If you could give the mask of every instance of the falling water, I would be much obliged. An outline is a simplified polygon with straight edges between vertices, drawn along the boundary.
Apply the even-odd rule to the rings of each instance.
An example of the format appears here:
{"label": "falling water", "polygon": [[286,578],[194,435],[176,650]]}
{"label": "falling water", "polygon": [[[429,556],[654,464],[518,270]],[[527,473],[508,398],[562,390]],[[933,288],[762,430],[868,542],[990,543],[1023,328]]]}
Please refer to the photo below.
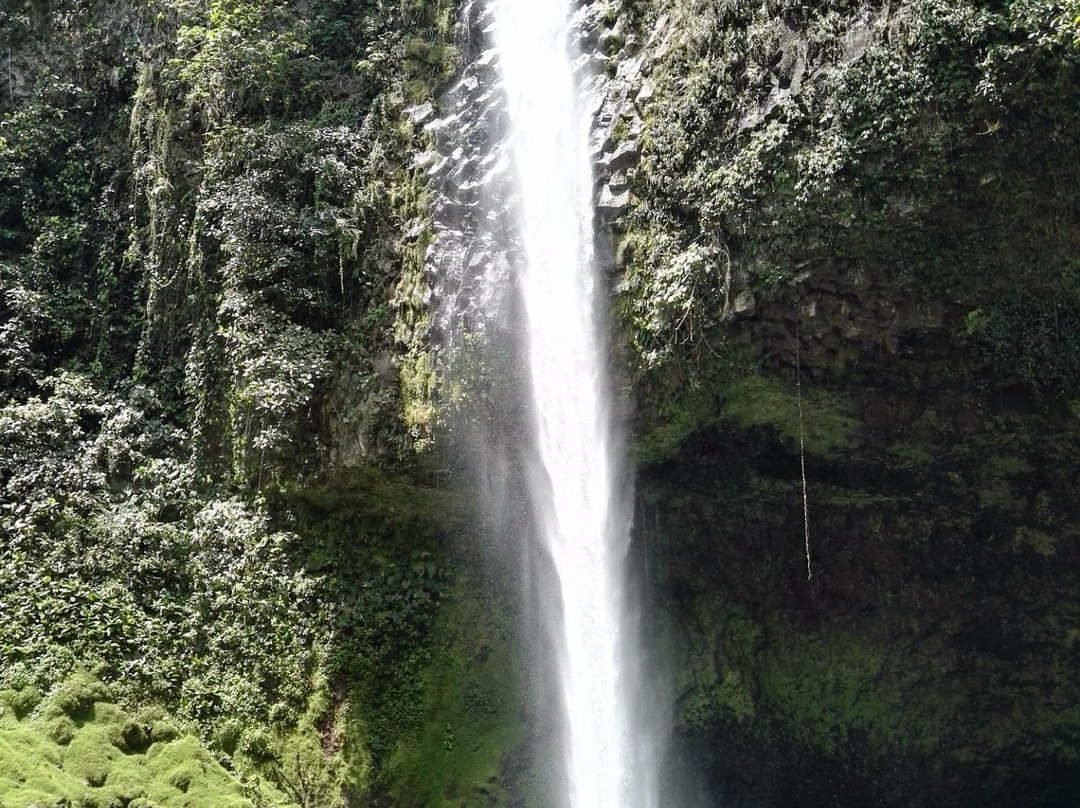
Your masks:
{"label": "falling water", "polygon": [[577,79],[568,45],[568,0],[493,0],[496,20],[494,34],[511,123],[509,136],[520,196],[518,229],[523,244],[519,288],[524,311],[524,353],[531,383],[530,415],[537,462],[529,488],[538,531],[556,572],[558,677],[566,718],[565,752],[568,808],[651,808],[656,802],[650,754],[642,752],[632,695],[636,678],[623,587],[623,570],[629,535],[621,491],[621,440],[614,423],[604,329],[600,315],[602,296],[593,256],[593,179],[588,150],[590,120],[578,100]]}

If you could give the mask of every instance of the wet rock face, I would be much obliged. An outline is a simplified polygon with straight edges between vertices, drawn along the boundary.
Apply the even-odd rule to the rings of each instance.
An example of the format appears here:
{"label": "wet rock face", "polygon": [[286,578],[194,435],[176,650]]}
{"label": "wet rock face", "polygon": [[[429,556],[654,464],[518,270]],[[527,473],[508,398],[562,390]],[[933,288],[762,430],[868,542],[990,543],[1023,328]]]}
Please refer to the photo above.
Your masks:
{"label": "wet rock face", "polygon": [[[856,442],[806,456],[814,578],[806,579],[797,440],[725,421],[698,433],[675,459],[640,474],[638,485],[648,509],[649,543],[686,634],[678,699],[679,727],[727,805],[786,806],[866,805],[1062,806],[1080,778],[1074,756],[1080,737],[1075,720],[1060,705],[1075,703],[1080,691],[1072,643],[1057,627],[1076,625],[1078,597],[1075,482],[1079,432],[1069,419],[1031,410],[1031,400],[983,395],[925,362],[900,355],[850,395]],[[761,410],[778,406],[792,383],[757,401]],[[819,410],[807,416],[808,429],[824,418]],[[746,804],[744,791],[769,796]]]}
{"label": "wet rock face", "polygon": [[[488,319],[502,320],[508,315],[511,251],[516,238],[511,230],[512,216],[503,214],[513,208],[513,192],[510,156],[503,139],[508,125],[504,99],[499,90],[495,50],[483,47],[485,32],[493,23],[491,10],[483,3],[469,3],[462,9],[462,32],[473,58],[445,97],[438,113],[427,105],[410,110],[414,122],[432,135],[434,150],[416,157],[413,166],[425,169],[433,198],[432,213],[433,238],[427,249],[425,267],[432,298],[429,304],[436,314],[432,338],[437,347],[446,347],[466,333],[486,331]],[[489,295],[498,295],[498,300],[484,300]]]}
{"label": "wet rock face", "polygon": [[[727,244],[696,278],[698,291],[724,284],[696,310],[713,316],[708,344],[750,359],[742,370],[710,366],[710,350],[684,351],[679,368],[696,372],[698,388],[662,401],[656,421],[669,426],[673,411],[695,423],[675,452],[638,474],[643,502],[657,502],[647,542],[686,637],[677,695],[678,723],[725,805],[782,806],[868,805],[970,808],[1068,805],[1080,779],[1080,722],[1059,709],[1080,699],[1074,644],[1058,627],[1077,626],[1076,463],[1078,423],[1069,406],[1079,388],[1055,360],[1072,352],[1077,286],[1057,286],[1051,273],[1075,260],[1078,242],[1054,224],[1076,212],[1076,194],[1050,197],[1043,188],[1076,187],[1075,140],[1066,161],[1039,150],[1060,124],[1047,121],[1079,109],[1075,68],[1041,62],[1053,102],[1036,110],[1027,98],[1011,97],[1008,134],[981,126],[977,77],[963,83],[986,53],[971,43],[996,35],[939,15],[928,21],[926,4],[833,4],[828,38],[810,36],[820,17],[761,13],[759,52],[738,62],[725,53],[701,79],[709,95],[682,106],[671,98],[707,48],[658,68],[668,37],[661,33],[643,68],[656,87],[645,109],[651,137],[666,125],[656,110],[687,115],[667,130],[665,143],[690,142],[694,159],[678,163],[647,152],[641,167],[651,183],[630,186],[652,214],[673,214],[667,235],[694,245],[711,226]],[[800,442],[828,424],[830,410],[847,437],[805,453],[813,579],[806,576]],[[810,166],[809,154],[844,158],[827,191],[802,196],[792,168]],[[905,120],[874,77],[884,66],[900,75],[919,60],[919,79],[900,94],[916,111]],[[646,228],[632,209],[615,228]],[[1003,327],[983,326],[982,313],[993,310]],[[801,417],[803,407],[817,395],[824,407]],[[804,130],[807,121],[827,121],[824,129]],[[645,267],[659,274],[674,261]],[[934,101],[920,109],[927,85]]]}
{"label": "wet rock face", "polygon": [[585,72],[582,91],[583,101],[593,116],[594,126],[590,144],[594,165],[596,185],[596,207],[599,224],[604,227],[631,209],[632,203],[629,176],[640,159],[640,142],[644,124],[633,105],[642,91],[644,78],[641,71],[644,58],[639,54],[637,38],[624,30],[624,17],[612,15],[612,8],[602,4],[582,5],[572,24],[580,47],[579,67]]}
{"label": "wet rock face", "polygon": [[[490,5],[476,0],[461,8],[462,48],[470,57],[458,81],[447,92],[438,110],[427,103],[408,110],[411,121],[433,135],[433,150],[415,157],[413,167],[425,169],[432,194],[433,239],[427,250],[426,265],[431,294],[430,306],[436,313],[432,338],[437,346],[449,347],[461,334],[502,329],[512,308],[513,267],[520,240],[513,226],[516,199],[511,158],[505,137],[509,123],[504,97],[498,88],[498,55],[487,39],[495,18]],[[583,2],[571,23],[571,44],[580,54],[575,65],[581,83],[583,102],[595,120],[590,149],[595,162],[597,216],[600,226],[596,254],[602,267],[615,267],[608,225],[632,207],[630,178],[640,158],[641,118],[634,110],[635,98],[648,98],[652,89],[641,73],[642,57],[634,55],[638,47],[634,35],[626,36],[618,17],[610,17],[611,8],[605,5]]]}
{"label": "wet rock face", "polygon": [[[704,199],[662,199],[664,192],[648,186],[658,180],[661,187],[670,180],[656,177],[657,167],[673,164],[652,154],[630,187],[660,210],[671,206],[690,222],[690,232],[677,235],[695,244],[707,242],[703,272],[695,280],[698,314],[707,321],[727,323],[726,334],[736,344],[748,346],[754,358],[795,365],[795,341],[802,342],[803,364],[812,373],[848,369],[864,354],[881,350],[893,354],[906,333],[941,327],[941,315],[912,317],[910,309],[930,305],[906,284],[841,260],[807,240],[805,250],[768,247],[769,229],[781,233],[789,218],[775,200],[762,199],[752,217],[762,222],[760,240],[723,202],[706,215]],[[733,52],[725,57],[729,72],[714,78],[718,85],[715,99],[699,99],[697,118],[711,121],[712,138],[695,145],[689,137],[681,173],[687,178],[703,164],[714,165],[713,176],[744,174],[740,194],[752,199],[759,178],[764,185],[773,171],[754,150],[766,142],[765,152],[783,152],[786,143],[812,115],[836,77],[887,38],[895,11],[887,4],[881,8],[865,5],[843,7],[830,24],[833,43],[824,45],[821,27],[793,17],[757,15],[753,39],[756,56]],[[672,55],[686,46],[681,33],[693,20],[678,17],[677,4],[665,4],[672,11],[659,15],[637,60],[636,73],[646,76],[627,113],[637,117],[636,131],[664,128],[680,78],[672,72],[698,69]],[[616,232],[632,231],[641,224],[630,217],[612,223]],[[700,43],[694,47],[714,52],[723,46],[716,40],[707,47]],[[795,320],[801,320],[803,335],[796,336]],[[833,223],[850,229],[852,221]],[[661,265],[677,260],[672,256],[661,260]],[[748,172],[739,164],[758,165]],[[810,150],[802,143],[804,162]]]}
{"label": "wet rock face", "polygon": [[414,123],[432,135],[433,150],[415,157],[413,167],[425,170],[432,197],[432,239],[426,251],[425,270],[431,296],[427,303],[435,315],[431,338],[436,350],[453,348],[468,333],[489,331],[508,316],[511,285],[510,260],[516,239],[512,229],[514,196],[511,160],[505,139],[508,123],[504,97],[498,89],[497,52],[487,45],[487,34],[494,22],[492,9],[484,2],[467,2],[460,11],[461,48],[469,59],[459,79],[445,95],[438,110],[424,104],[408,111]]}

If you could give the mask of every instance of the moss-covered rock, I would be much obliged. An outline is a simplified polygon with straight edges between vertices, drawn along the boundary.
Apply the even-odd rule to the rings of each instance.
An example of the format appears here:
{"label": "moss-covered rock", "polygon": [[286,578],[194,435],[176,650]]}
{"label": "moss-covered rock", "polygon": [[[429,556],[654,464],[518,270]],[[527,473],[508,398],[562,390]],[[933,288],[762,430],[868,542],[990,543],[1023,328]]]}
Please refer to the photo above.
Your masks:
{"label": "moss-covered rock", "polygon": [[[270,786],[246,786],[222,767],[194,736],[177,733],[176,738],[140,748],[147,736],[132,729],[146,727],[110,699],[108,689],[83,671],[61,684],[32,717],[0,716],[0,803],[107,807],[117,805],[145,804],[168,808],[223,808],[253,808],[255,798],[263,805],[288,805],[288,801]],[[68,722],[63,739],[56,739],[56,711]],[[66,710],[79,716],[78,724],[68,716]],[[131,744],[133,734],[140,742]]]}
{"label": "moss-covered rock", "polygon": [[642,60],[619,126],[640,132],[641,159],[627,175],[636,204],[611,225],[618,252],[617,320],[635,389],[641,516],[638,526],[661,602],[686,632],[676,673],[678,726],[722,795],[739,805],[1059,805],[1078,787],[1077,730],[1069,707],[1080,694],[1080,681],[1070,673],[1076,592],[1074,464],[1079,424],[1069,408],[1077,387],[1077,229],[1060,227],[1076,210],[1077,142],[1054,134],[1073,129],[1080,111],[1075,10],[1050,3],[766,3],[666,0],[621,5],[624,56]]}
{"label": "moss-covered rock", "polygon": [[[1080,447],[1080,426],[1070,414],[979,393],[951,378],[924,373],[916,385],[863,389],[844,412],[853,425],[846,445],[830,454],[806,454],[807,508],[804,512],[798,445],[785,433],[722,419],[692,435],[674,457],[645,471],[641,482],[651,568],[687,633],[677,680],[677,723],[724,792],[747,782],[784,800],[801,798],[828,805],[826,791],[797,791],[789,782],[819,785],[831,781],[880,804],[899,805],[923,801],[954,805],[1054,804],[1075,785],[1080,741],[1070,706],[1080,695],[1080,679],[1072,673],[1073,626],[1077,618],[1075,499],[1067,492],[1077,474],[1071,459]],[[722,754],[733,742],[755,751],[733,759]]]}

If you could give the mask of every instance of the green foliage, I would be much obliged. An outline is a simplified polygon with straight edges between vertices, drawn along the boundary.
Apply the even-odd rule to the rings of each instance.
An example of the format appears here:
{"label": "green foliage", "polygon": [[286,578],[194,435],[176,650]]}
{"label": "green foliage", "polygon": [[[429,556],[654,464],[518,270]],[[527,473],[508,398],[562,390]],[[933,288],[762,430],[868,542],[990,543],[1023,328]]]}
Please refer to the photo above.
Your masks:
{"label": "green foliage", "polygon": [[121,159],[113,138],[122,139],[116,120],[100,108],[97,94],[55,77],[42,81],[21,109],[0,112],[0,322],[0,386],[10,394],[25,394],[35,380],[74,359],[113,371],[131,351],[132,325],[129,308],[134,298],[135,279],[121,264],[116,250],[121,214],[116,203],[119,192],[114,173]]}
{"label": "green foliage", "polygon": [[1053,296],[1049,293],[1040,294],[1034,289],[1019,289],[998,299],[993,306],[971,312],[965,322],[976,358],[993,368],[996,375],[1004,381],[1019,381],[1035,390],[1052,395],[1070,395],[1080,388],[1080,291],[1070,282],[1067,296]]}
{"label": "green foliage", "polygon": [[[384,545],[374,537],[353,534],[341,523],[332,531],[333,542],[315,549],[309,563],[318,564],[322,558],[324,583],[323,600],[330,606],[332,652],[325,665],[330,677],[347,684],[360,706],[361,735],[354,743],[370,759],[374,774],[379,776],[397,739],[418,724],[422,693],[421,671],[430,656],[430,628],[440,605],[443,589],[443,571],[429,552]],[[388,670],[394,671],[394,677],[385,676]]]}
{"label": "green foliage", "polygon": [[[0,550],[0,603],[8,619],[0,629],[0,656],[10,678],[22,667],[39,686],[46,686],[69,669],[75,656],[88,664],[102,662],[106,676],[178,705],[185,714],[204,721],[224,710],[248,716],[265,716],[268,705],[282,697],[302,702],[315,651],[310,646],[316,608],[311,601],[313,582],[289,564],[288,553],[296,537],[270,531],[264,509],[233,499],[201,501],[193,496],[189,471],[171,455],[177,435],[134,405],[96,391],[85,378],[67,374],[52,380],[52,394],[0,409],[0,430],[9,449],[0,470],[4,484],[1,518],[8,540]],[[145,389],[132,398],[153,408],[154,397]]]}
{"label": "green foliage", "polygon": [[283,88],[285,62],[303,52],[304,45],[286,8],[279,4],[262,0],[233,1],[215,0],[209,4],[180,1],[176,7],[183,21],[177,33],[177,55],[169,66],[184,87],[188,103],[204,111],[211,126],[220,126],[236,115],[268,107]]}
{"label": "green foliage", "polygon": [[[396,31],[376,35],[368,48],[389,48],[378,60],[380,76],[355,77],[371,90],[367,107],[351,99],[326,98],[322,109],[307,109],[311,96],[296,92],[297,84],[319,78],[290,54],[302,45],[274,38],[287,17],[265,5],[211,10],[207,24],[221,26],[220,36],[194,24],[180,28],[179,51],[193,40],[207,57],[190,63],[180,55],[167,67],[145,72],[132,129],[145,180],[145,223],[135,235],[132,251],[147,260],[152,279],[149,317],[140,353],[140,366],[162,365],[193,396],[194,448],[211,475],[256,488],[278,481],[280,470],[324,460],[314,448],[328,421],[358,415],[360,454],[386,445],[387,411],[399,405],[396,393],[370,384],[359,390],[331,383],[331,378],[385,381],[373,367],[379,352],[393,347],[385,315],[387,287],[401,270],[400,234],[412,213],[398,202],[412,197],[400,167],[411,132],[399,122],[404,99],[398,82],[411,75]],[[277,91],[295,93],[275,106],[274,114],[260,120],[242,97],[206,89],[251,70],[262,71]],[[190,131],[195,114],[206,114],[210,127],[201,153],[178,154],[169,132]],[[192,335],[187,345],[172,338],[179,320]],[[322,44],[329,20],[321,17],[310,30]],[[253,38],[261,43],[250,51],[229,43]],[[219,65],[223,58],[247,60],[243,69]],[[174,183],[178,173],[197,179],[187,188]],[[162,233],[162,227],[186,227],[188,235]],[[337,455],[356,456],[353,448],[330,447]],[[184,274],[198,282],[183,295]],[[356,338],[366,342],[364,351],[354,350]],[[168,83],[178,68],[184,80]],[[190,11],[183,6],[177,13],[183,21]],[[291,33],[310,29],[291,23]],[[357,12],[339,8],[346,20]]]}
{"label": "green foliage", "polygon": [[313,683],[307,708],[299,720],[289,719],[273,731],[261,726],[250,726],[241,732],[239,723],[227,719],[214,734],[219,745],[223,742],[232,749],[225,753],[233,766],[245,781],[257,783],[264,778],[273,784],[299,808],[339,808],[343,803],[343,788],[358,783],[365,787],[369,765],[360,735],[339,699],[332,699],[326,681],[320,678]]}
{"label": "green foliage", "polygon": [[141,463],[151,464],[175,447],[180,434],[144,411],[158,406],[150,390],[133,385],[127,402],[96,388],[87,376],[63,372],[42,382],[48,393],[0,407],[0,433],[7,448],[0,460],[0,479],[4,485],[0,510],[0,522],[11,537],[27,539],[36,532],[46,532],[56,525],[63,511],[75,519],[102,505],[122,500],[134,482],[135,468]]}
{"label": "green foliage", "polygon": [[[928,294],[965,311],[980,308],[987,320],[976,347],[987,364],[1021,367],[1025,385],[1056,391],[1076,389],[1071,358],[1052,359],[1046,311],[1057,310],[1059,326],[1072,320],[1076,290],[1057,272],[1078,254],[1075,232],[1049,224],[1076,206],[1076,154],[1058,135],[1076,126],[1076,4],[1029,2],[990,5],[922,0],[897,8],[874,8],[858,18],[849,3],[756,4],[731,0],[680,0],[662,5],[670,19],[650,77],[656,92],[639,110],[646,124],[638,193],[643,203],[621,222],[635,248],[623,257],[627,267],[621,309],[639,362],[657,368],[674,358],[687,359],[723,342],[732,296],[744,289],[754,293],[759,306],[807,283],[813,289],[818,268],[828,266],[862,274],[901,296]],[[1039,233],[1031,244],[1016,234]]]}
{"label": "green foliage", "polygon": [[[283,489],[375,460],[395,460],[412,441],[404,427],[396,354],[421,348],[423,327],[404,350],[395,342],[393,288],[408,267],[415,276],[423,253],[402,236],[426,207],[420,174],[403,169],[415,135],[402,114],[404,104],[432,99],[455,61],[452,3],[315,1],[302,4],[153,1],[138,7],[92,4],[54,11],[28,1],[2,11],[10,86],[0,96],[0,525],[0,672],[4,708],[26,718],[44,692],[84,664],[125,700],[162,702],[214,741],[217,753],[306,806],[340,805],[342,790],[366,795],[375,754],[381,763],[418,714],[420,673],[443,582],[431,532],[442,504],[461,512],[453,498],[414,499],[410,485],[368,487],[357,525],[280,496]],[[196,795],[204,762],[163,716],[119,723],[110,744],[157,761],[160,776],[192,803],[230,804]],[[84,732],[101,693],[41,712],[34,730],[50,743],[79,751],[89,781],[121,760]],[[148,792],[130,804],[172,805]],[[322,691],[318,672],[333,677],[332,698]],[[308,705],[313,686],[326,704]],[[253,785],[245,799],[264,804]]]}
{"label": "green foliage", "polygon": [[714,242],[706,246],[696,241],[682,248],[669,233],[661,232],[648,239],[629,238],[630,245],[624,245],[623,254],[631,258],[625,284],[630,297],[627,313],[632,325],[632,343],[647,367],[658,366],[670,357],[675,346],[690,343],[718,324],[722,314],[722,297],[730,268],[722,249]]}

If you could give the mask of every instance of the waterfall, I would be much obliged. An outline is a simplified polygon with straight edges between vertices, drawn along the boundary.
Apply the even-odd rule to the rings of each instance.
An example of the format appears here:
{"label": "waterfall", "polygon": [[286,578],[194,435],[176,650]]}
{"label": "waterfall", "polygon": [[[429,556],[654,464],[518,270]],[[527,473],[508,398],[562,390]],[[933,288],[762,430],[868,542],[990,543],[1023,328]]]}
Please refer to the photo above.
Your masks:
{"label": "waterfall", "polygon": [[557,674],[565,711],[566,805],[570,808],[650,808],[655,802],[652,755],[642,753],[633,695],[637,678],[623,582],[629,529],[622,479],[622,442],[615,424],[605,331],[601,314],[605,298],[593,257],[593,178],[588,147],[591,119],[578,98],[578,80],[569,46],[569,8],[566,0],[494,0],[494,37],[509,114],[509,139],[519,196],[517,229],[520,235],[518,287],[524,315],[522,341],[531,392],[528,408],[536,459],[528,488],[537,531],[556,571],[554,644],[558,654]]}
{"label": "waterfall", "polygon": [[[571,0],[467,0],[462,7],[463,48],[470,59],[462,77],[444,101],[448,114],[432,121],[428,106],[410,109],[413,119],[434,134],[436,151],[418,157],[436,191],[428,265],[436,306],[434,339],[449,388],[470,391],[455,430],[471,458],[494,547],[503,552],[519,534],[537,538],[523,547],[522,603],[536,606],[548,638],[541,650],[551,649],[553,678],[560,709],[539,711],[562,716],[555,757],[562,771],[551,780],[554,808],[656,808],[664,722],[656,692],[643,697],[643,664],[625,573],[630,534],[630,500],[609,364],[604,282],[594,260],[594,180],[589,148],[593,114],[582,100],[590,54],[575,54]],[[533,681],[546,694],[549,676],[545,669]]]}

